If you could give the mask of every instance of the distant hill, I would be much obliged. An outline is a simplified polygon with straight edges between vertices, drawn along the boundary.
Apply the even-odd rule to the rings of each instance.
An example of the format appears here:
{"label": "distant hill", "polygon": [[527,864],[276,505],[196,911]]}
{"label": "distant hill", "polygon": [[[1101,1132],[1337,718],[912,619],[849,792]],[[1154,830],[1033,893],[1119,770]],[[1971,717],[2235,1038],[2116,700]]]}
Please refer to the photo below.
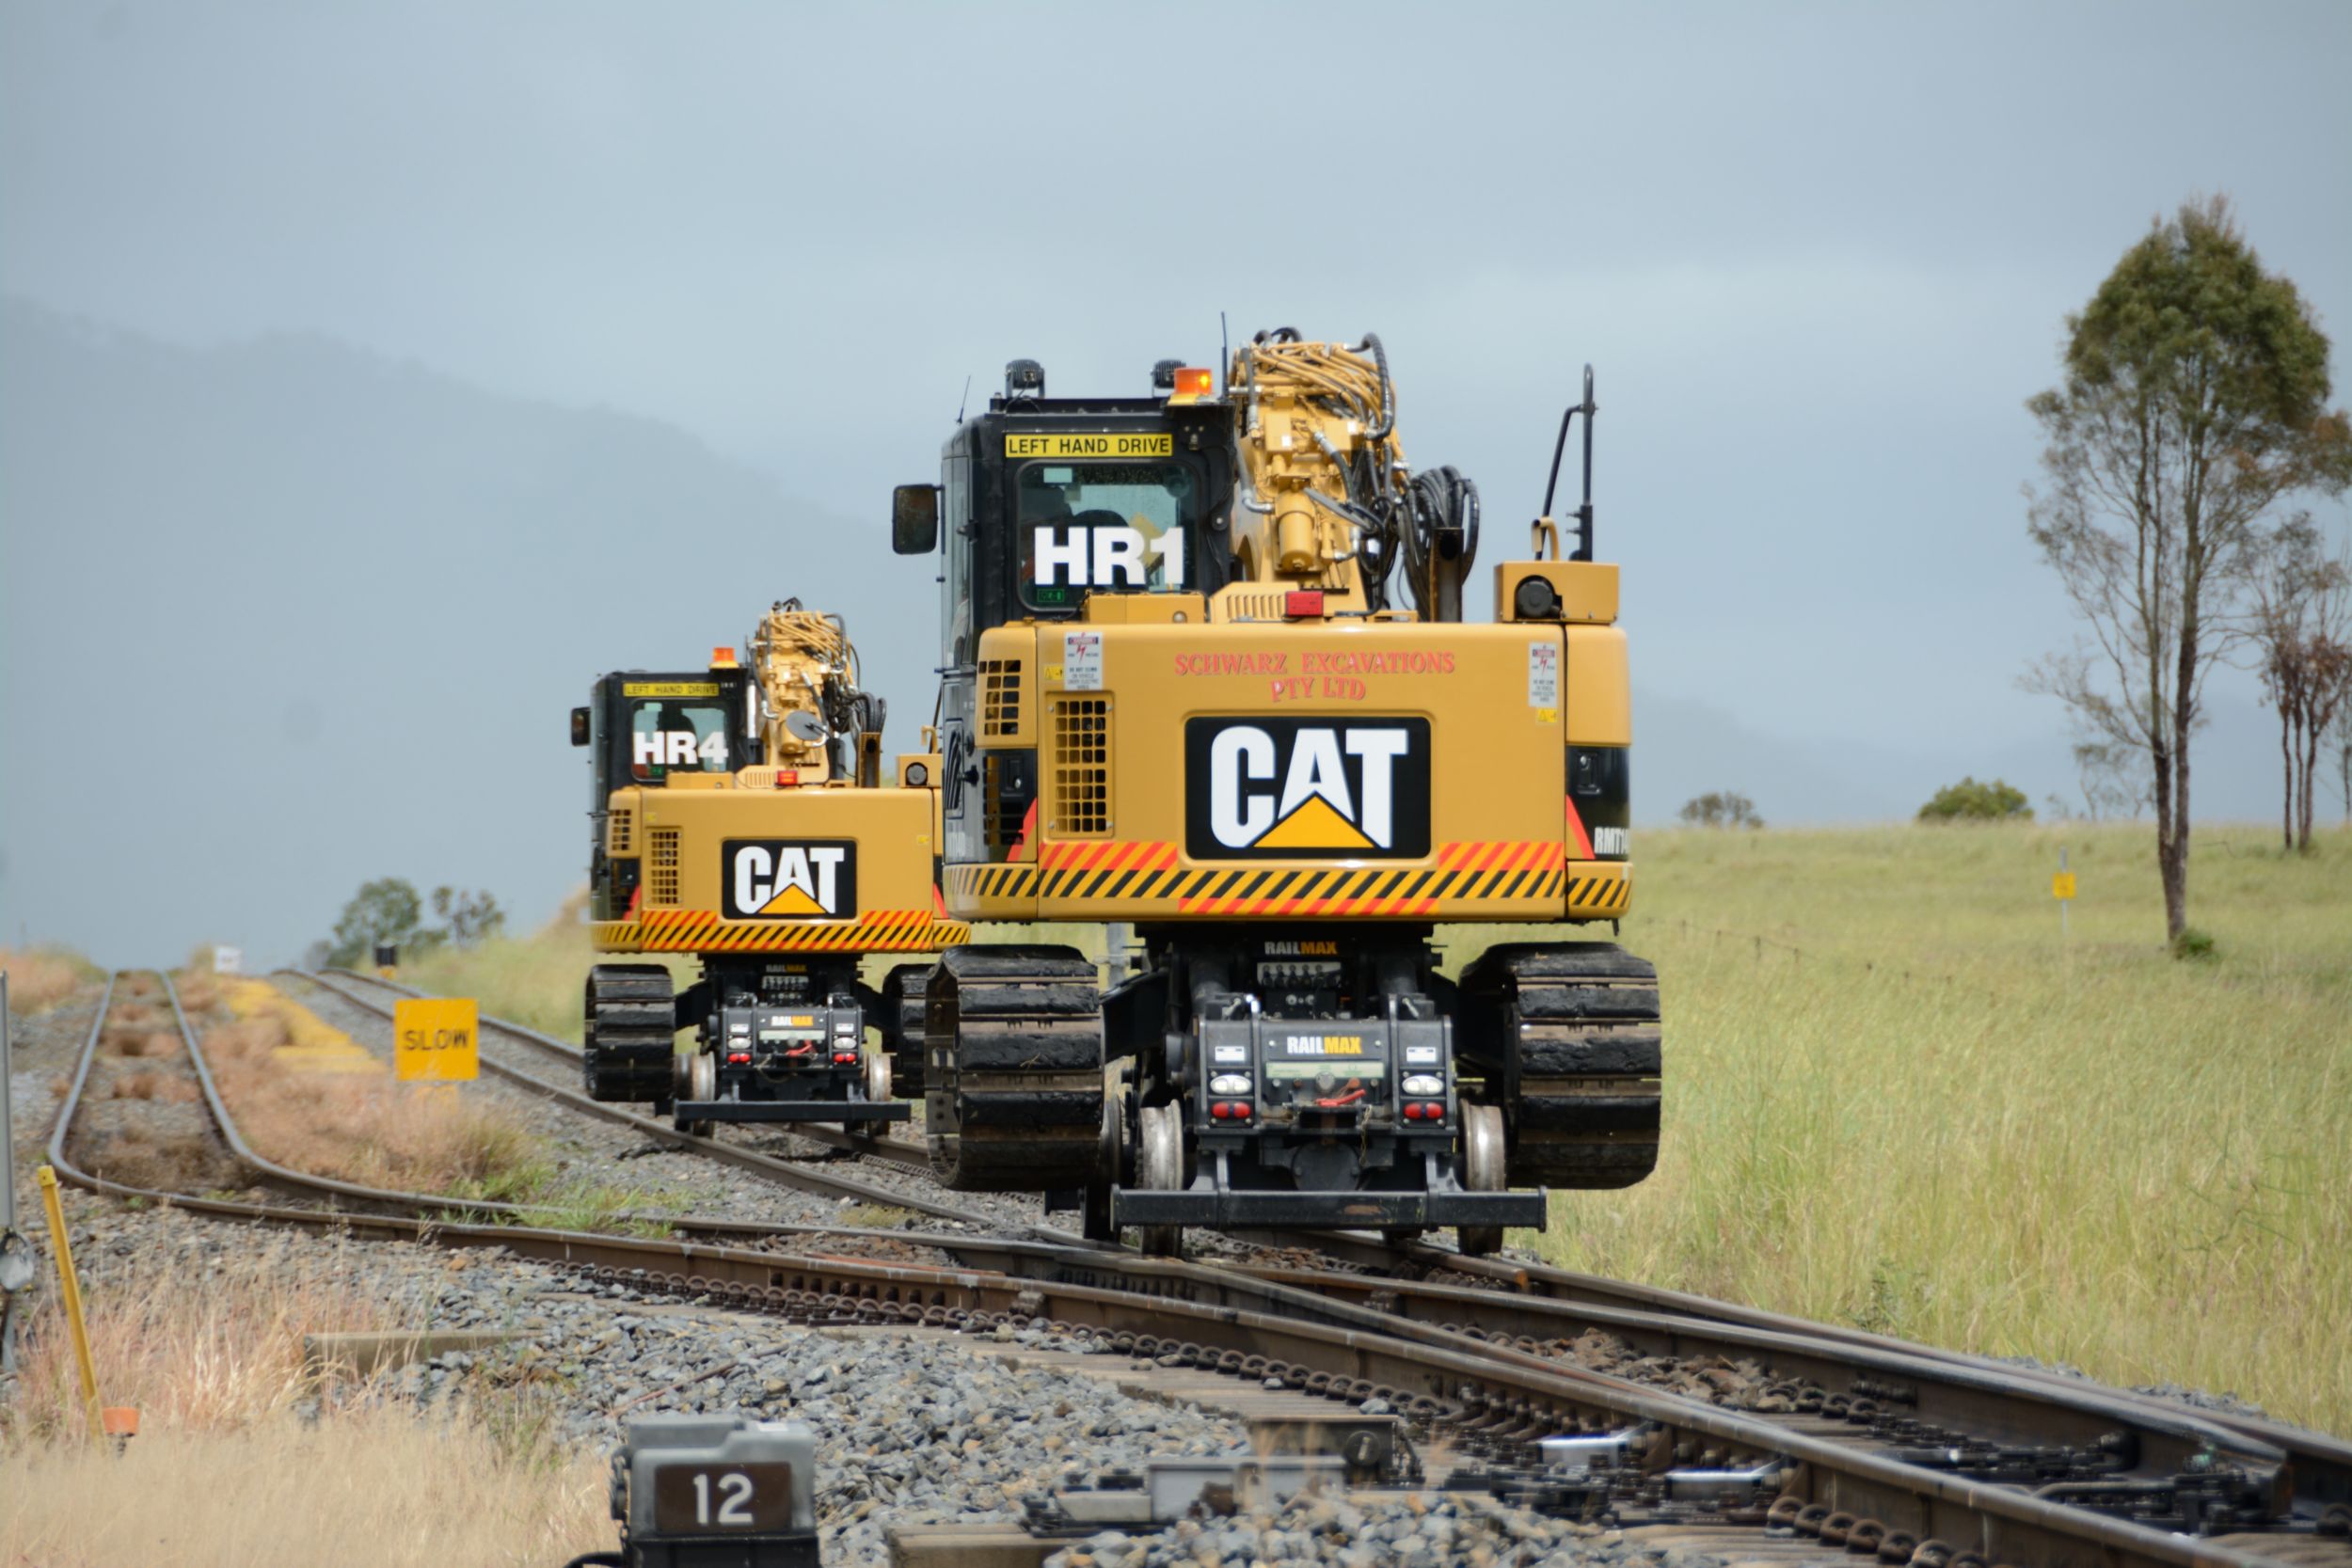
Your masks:
{"label": "distant hill", "polygon": [[[2004,779],[2026,792],[2038,814],[2048,816],[2047,796],[2057,793],[2074,813],[2083,810],[2072,752],[2054,702],[2051,728],[2042,736],[1973,747],[1961,736],[1932,752],[1911,752],[1852,739],[1774,733],[1768,715],[1735,715],[1705,701],[1639,690],[1634,702],[1634,784],[1636,821],[1657,825],[1672,821],[1683,802],[1710,789],[1735,789],[1751,797],[1769,824],[1796,826],[1909,819],[1936,788],[1965,776]],[[2275,715],[2241,701],[2217,696],[2192,753],[2191,804],[2200,820],[2269,821],[2277,816],[2281,789]],[[2323,787],[2322,809],[2340,805]]]}
{"label": "distant hill", "polygon": [[[73,321],[12,299],[0,305],[0,718],[8,741],[0,794],[0,927],[66,940],[116,962],[176,958],[196,940],[242,942],[259,956],[287,958],[326,927],[361,879],[387,874],[490,887],[527,922],[542,916],[584,872],[585,768],[565,741],[565,712],[605,669],[698,663],[714,644],[739,642],[770,599],[795,592],[850,613],[873,675],[929,692],[925,638],[894,649],[880,618],[843,602],[837,562],[866,557],[849,524],[791,501],[773,481],[654,420],[510,399],[312,337],[194,350]],[[909,566],[924,594],[919,629],[930,626],[928,574]]]}

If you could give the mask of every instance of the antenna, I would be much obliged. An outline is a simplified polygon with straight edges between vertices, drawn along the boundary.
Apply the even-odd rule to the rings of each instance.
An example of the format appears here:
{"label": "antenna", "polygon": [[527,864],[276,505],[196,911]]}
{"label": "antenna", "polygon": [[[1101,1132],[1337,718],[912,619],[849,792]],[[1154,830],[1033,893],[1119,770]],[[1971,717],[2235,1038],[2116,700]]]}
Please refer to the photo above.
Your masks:
{"label": "antenna", "polygon": [[1218,363],[1219,391],[1220,400],[1226,393],[1226,380],[1230,364],[1230,341],[1226,312],[1220,309],[1220,355]]}
{"label": "antenna", "polygon": [[961,396],[960,400],[958,412],[956,418],[956,422],[959,426],[963,422],[968,403],[968,397],[972,377],[968,372]]}
{"label": "antenna", "polygon": [[1582,477],[1582,504],[1573,515],[1578,519],[1578,547],[1569,560],[1591,561],[1593,545],[1593,508],[1591,497],[1593,436],[1592,422],[1597,407],[1594,396],[1594,373],[1588,363],[1583,372],[1583,400],[1564,412],[1540,515],[1550,517],[1565,443],[1574,416],[1584,414]]}

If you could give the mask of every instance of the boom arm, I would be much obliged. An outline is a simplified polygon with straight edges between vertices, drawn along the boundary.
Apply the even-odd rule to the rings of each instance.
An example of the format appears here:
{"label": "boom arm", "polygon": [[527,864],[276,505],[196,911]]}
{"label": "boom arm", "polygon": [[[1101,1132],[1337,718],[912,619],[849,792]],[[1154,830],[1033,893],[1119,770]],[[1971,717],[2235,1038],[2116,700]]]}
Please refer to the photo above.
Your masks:
{"label": "boom arm", "polygon": [[855,779],[870,735],[878,747],[884,713],[882,700],[859,689],[856,655],[840,616],[805,610],[796,597],[777,603],[765,616],[745,647],[762,697],[759,731],[761,760],[767,766],[797,768],[828,781]]}
{"label": "boom arm", "polygon": [[1233,399],[1242,483],[1232,530],[1237,570],[1245,581],[1324,590],[1327,611],[1374,611],[1388,608],[1388,582],[1401,551],[1406,561],[1406,589],[1423,618],[1459,621],[1460,585],[1476,548],[1476,487],[1451,467],[1413,476],[1396,438],[1395,392],[1381,343],[1372,333],[1355,347],[1302,341],[1294,328],[1261,333],[1234,356],[1229,386]]}

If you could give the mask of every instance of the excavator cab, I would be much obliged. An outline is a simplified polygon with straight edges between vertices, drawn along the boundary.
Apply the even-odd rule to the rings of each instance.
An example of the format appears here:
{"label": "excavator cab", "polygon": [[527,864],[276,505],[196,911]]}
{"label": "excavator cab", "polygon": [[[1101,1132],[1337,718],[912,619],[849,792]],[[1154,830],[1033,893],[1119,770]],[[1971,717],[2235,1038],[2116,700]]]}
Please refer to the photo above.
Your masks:
{"label": "excavator cab", "polygon": [[[607,862],[608,816],[612,791],[629,786],[662,787],[689,780],[712,783],[756,758],[755,695],[747,671],[732,666],[717,666],[702,672],[674,673],[636,671],[609,673],[592,685],[589,705],[571,710],[571,744],[589,750],[592,799],[591,896],[596,918],[619,918],[634,891],[635,862]],[[623,864],[632,885],[617,885]]]}

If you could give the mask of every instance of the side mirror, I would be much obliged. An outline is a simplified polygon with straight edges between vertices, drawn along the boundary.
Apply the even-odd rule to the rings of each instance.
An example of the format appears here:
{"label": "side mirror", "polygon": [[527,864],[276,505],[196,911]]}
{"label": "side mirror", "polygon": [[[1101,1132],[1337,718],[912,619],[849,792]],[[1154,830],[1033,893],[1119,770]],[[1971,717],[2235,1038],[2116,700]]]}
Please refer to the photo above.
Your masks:
{"label": "side mirror", "polygon": [[893,495],[893,543],[895,551],[902,555],[926,555],[936,547],[939,517],[939,487],[928,484],[897,485]]}
{"label": "side mirror", "polygon": [[590,744],[590,709],[584,705],[570,709],[570,733],[571,744],[577,748]]}

